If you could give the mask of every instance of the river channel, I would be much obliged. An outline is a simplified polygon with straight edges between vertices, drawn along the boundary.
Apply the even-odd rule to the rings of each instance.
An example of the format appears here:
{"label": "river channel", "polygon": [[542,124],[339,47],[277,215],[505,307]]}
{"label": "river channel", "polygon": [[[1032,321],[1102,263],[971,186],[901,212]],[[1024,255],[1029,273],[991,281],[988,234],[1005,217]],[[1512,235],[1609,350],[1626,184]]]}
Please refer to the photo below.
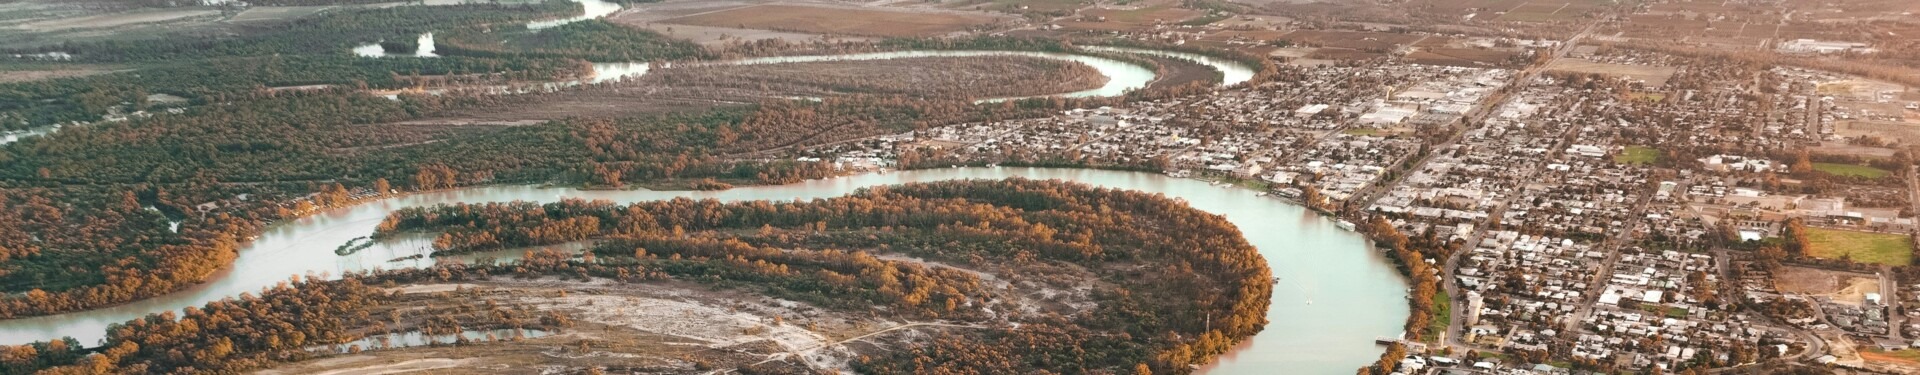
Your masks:
{"label": "river channel", "polygon": [[[745,187],[722,191],[585,190],[528,186],[490,186],[401,196],[326,211],[271,226],[240,251],[234,265],[214,276],[210,281],[176,293],[114,307],[58,315],[0,321],[0,344],[16,344],[69,336],[91,346],[103,339],[107,326],[163,311],[173,311],[260,290],[299,274],[332,279],[351,271],[431,266],[439,260],[430,257],[390,261],[430,252],[426,238],[386,240],[349,255],[335,255],[336,246],[370,234],[387,213],[403,208],[467,202],[529,201],[550,202],[571,198],[634,202],[681,197],[729,201],[814,199],[846,195],[865,187],[962,179],[1000,179],[1014,177],[1067,180],[1098,186],[1158,193],[1183,199],[1195,208],[1227,216],[1259,250],[1280,280],[1275,286],[1266,329],[1203,372],[1209,374],[1346,374],[1375,360],[1382,350],[1372,340],[1397,335],[1407,313],[1405,282],[1383,256],[1370,248],[1359,234],[1341,228],[1333,221],[1285,201],[1258,195],[1256,191],[1151,173],[1096,170],[1004,167],[943,169],[861,174],[785,185]],[[510,258],[521,249],[453,258],[467,261],[486,256]]]}

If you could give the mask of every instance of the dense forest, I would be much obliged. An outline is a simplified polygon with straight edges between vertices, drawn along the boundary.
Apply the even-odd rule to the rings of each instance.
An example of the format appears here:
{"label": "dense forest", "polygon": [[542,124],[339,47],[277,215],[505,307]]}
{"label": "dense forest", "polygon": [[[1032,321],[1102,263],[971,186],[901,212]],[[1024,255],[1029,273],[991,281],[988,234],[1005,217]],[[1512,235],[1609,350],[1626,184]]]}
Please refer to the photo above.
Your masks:
{"label": "dense forest", "polygon": [[[523,203],[468,204],[408,209],[396,212],[378,227],[380,236],[405,231],[442,231],[434,246],[448,252],[598,239],[586,257],[534,252],[519,263],[443,264],[434,268],[348,275],[340,281],[293,281],[251,297],[213,303],[177,317],[168,312],[114,327],[103,347],[84,349],[64,340],[3,348],[8,372],[112,370],[142,372],[240,371],[315,355],[301,348],[349,341],[369,334],[425,328],[437,320],[388,326],[367,320],[400,303],[401,295],[369,286],[377,284],[480,280],[496,275],[595,277],[631,282],[676,279],[750,290],[856,312],[887,305],[895,316],[974,321],[1009,318],[1018,327],[946,336],[924,347],[864,358],[856,368],[871,373],[1002,372],[1058,371],[1077,372],[1188,372],[1263,328],[1271,285],[1266,263],[1227,221],[1163,196],[1059,182],[1014,179],[1002,181],[961,181],[872,188],[844,197],[803,202],[722,202],[685,199],[624,205],[574,200],[542,205]],[[982,307],[1009,302],[970,272],[880,256],[899,253],[970,267],[1036,267],[1046,264],[1070,264],[1092,270],[1107,287],[1094,294],[1098,307],[1076,315],[992,313]],[[495,306],[505,312],[470,311],[453,319],[461,327],[563,328],[566,319]]]}
{"label": "dense forest", "polygon": [[691,42],[672,39],[648,30],[618,25],[604,20],[585,20],[533,32],[520,25],[462,28],[438,34],[437,52],[446,55],[487,57],[574,58],[605,62],[693,59],[710,58],[709,51]]}
{"label": "dense forest", "polygon": [[505,58],[359,59],[348,52],[355,45],[385,41],[411,41],[421,33],[448,28],[491,23],[515,23],[581,12],[578,3],[556,1],[519,5],[479,4],[426,7],[367,8],[332,12],[281,24],[253,25],[239,37],[185,37],[145,40],[116,40],[64,43],[20,50],[0,50],[0,55],[60,52],[71,54],[73,64],[115,64],[136,68],[132,71],[85,77],[0,84],[0,131],[72,121],[96,121],[111,110],[129,112],[148,109],[147,95],[164,93],[184,97],[198,104],[219,103],[246,97],[266,88],[283,86],[334,85],[356,89],[406,87],[406,76],[497,74],[504,79],[541,80],[581,74],[580,64],[554,59]]}

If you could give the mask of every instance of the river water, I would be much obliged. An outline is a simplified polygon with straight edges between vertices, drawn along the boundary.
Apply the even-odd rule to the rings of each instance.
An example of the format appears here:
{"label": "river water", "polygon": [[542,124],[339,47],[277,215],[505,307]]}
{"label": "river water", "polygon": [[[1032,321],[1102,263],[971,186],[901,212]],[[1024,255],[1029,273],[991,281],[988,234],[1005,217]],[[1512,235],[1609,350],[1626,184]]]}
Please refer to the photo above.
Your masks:
{"label": "river water", "polygon": [[[524,186],[493,186],[409,195],[324,211],[313,216],[272,225],[240,252],[235,264],[206,283],[168,295],[115,307],[42,317],[0,321],[0,344],[14,344],[70,336],[89,346],[101,341],[109,324],[120,323],[153,313],[180,309],[259,290],[300,274],[333,279],[348,271],[430,266],[438,260],[426,257],[395,262],[389,260],[428,253],[430,240],[424,236],[383,241],[349,256],[336,255],[333,249],[358,237],[369,235],[388,213],[403,208],[465,202],[531,201],[548,202],[571,198],[634,202],[682,197],[731,201],[816,199],[841,196],[865,187],[915,182],[1019,177],[1063,180],[1163,194],[1183,199],[1196,208],[1228,217],[1260,251],[1281,281],[1275,285],[1267,329],[1204,371],[1209,374],[1346,374],[1375,360],[1382,349],[1372,343],[1376,337],[1397,335],[1407,313],[1405,282],[1379,253],[1371,250],[1361,236],[1303,208],[1244,189],[1148,173],[1074,169],[1022,168],[960,168],[863,174],[784,185],[744,187],[718,192],[626,190],[614,191]],[[520,250],[463,256],[463,262],[488,255],[510,258]]]}
{"label": "river water", "polygon": [[1139,54],[1143,54],[1181,59],[1207,66],[1223,74],[1220,86],[1231,86],[1250,81],[1256,73],[1253,69],[1241,63],[1226,59],[1194,53],[1148,49],[1104,46],[1082,46],[1081,49],[1096,52],[1109,52]]}

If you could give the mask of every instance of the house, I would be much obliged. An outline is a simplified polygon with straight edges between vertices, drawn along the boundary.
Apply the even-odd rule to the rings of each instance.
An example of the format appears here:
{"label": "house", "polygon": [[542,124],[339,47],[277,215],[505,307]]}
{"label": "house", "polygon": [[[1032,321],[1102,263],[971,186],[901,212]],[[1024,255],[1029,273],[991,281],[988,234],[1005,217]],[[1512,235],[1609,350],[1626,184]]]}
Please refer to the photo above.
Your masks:
{"label": "house", "polygon": [[1293,112],[1296,117],[1310,117],[1318,114],[1329,108],[1329,105],[1325,104],[1310,104],[1297,109]]}

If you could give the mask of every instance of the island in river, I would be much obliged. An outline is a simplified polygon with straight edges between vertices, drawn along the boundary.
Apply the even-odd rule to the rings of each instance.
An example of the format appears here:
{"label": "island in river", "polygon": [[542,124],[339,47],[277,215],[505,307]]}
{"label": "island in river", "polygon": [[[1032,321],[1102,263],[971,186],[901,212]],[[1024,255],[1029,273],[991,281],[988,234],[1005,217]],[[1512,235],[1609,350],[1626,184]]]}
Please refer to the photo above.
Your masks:
{"label": "island in river", "polygon": [[[1262,258],[1230,222],[1164,196],[1055,181],[1012,179],[909,184],[866,189],[844,197],[799,202],[672,200],[626,204],[578,200],[443,205],[396,210],[378,225],[376,239],[417,231],[440,233],[431,244],[437,254],[586,242],[586,253],[532,252],[518,263],[448,263],[426,268],[349,275],[338,280],[296,282],[186,311],[177,320],[170,312],[113,328],[98,353],[79,365],[190,373],[241,371],[333,353],[314,348],[345,344],[367,337],[412,332],[438,336],[472,330],[539,330],[581,360],[543,362],[581,368],[666,369],[737,368],[763,374],[850,370],[872,373],[1107,371],[1184,372],[1219,355],[1265,327],[1272,277]],[[684,298],[635,296],[612,284],[686,285]],[[520,283],[578,283],[581,290],[530,294],[512,287]],[[757,294],[779,310],[764,310],[702,290]],[[478,283],[449,292],[404,292],[403,286],[426,283]],[[68,353],[50,349],[39,356],[46,367],[57,367]],[[662,340],[713,351],[659,350]],[[680,318],[646,323],[668,311],[680,311]],[[622,319],[630,308],[641,318]]]}
{"label": "island in river", "polygon": [[[719,192],[589,191],[511,186],[484,187],[410,195],[330,211],[278,225],[241,252],[233,273],[188,291],[117,308],[10,321],[0,325],[6,337],[96,336],[107,323],[125,321],[128,309],[171,310],[269,286],[294,274],[330,275],[372,269],[405,269],[455,263],[481,264],[483,257],[516,258],[527,254],[521,249],[389,262],[428,251],[431,236],[388,236],[372,247],[345,258],[326,250],[371,232],[392,212],[464,202],[535,201],[556,202],[563,197],[638,202],[685,197],[735,201],[814,199],[839,196],[870,187],[921,181],[1016,177],[1063,179],[1101,186],[1166,194],[1194,207],[1215,213],[1240,228],[1284,279],[1273,287],[1270,308],[1262,309],[1268,328],[1207,369],[1209,373],[1261,373],[1276,366],[1291,366],[1309,373],[1335,373],[1372,360],[1380,350],[1370,342],[1374,337],[1394,334],[1406,310],[1400,278],[1356,234],[1338,229],[1333,222],[1278,200],[1257,197],[1254,192],[1146,173],[1066,169],[1000,168],[965,168],[869,174],[784,185],[748,187]],[[860,332],[946,329],[923,324],[954,324],[952,320],[892,318],[858,324],[828,318],[834,310],[791,295],[771,300],[754,290],[696,281],[650,281],[637,284],[561,281],[550,276],[544,279],[420,280],[420,284],[396,288],[410,300],[440,301],[445,305],[489,299],[465,294],[513,296],[491,298],[547,310],[575,309],[573,324],[597,327],[608,324],[658,324],[615,318],[650,314],[699,315],[716,310],[761,311],[747,316],[717,316],[741,325],[764,324],[773,316],[815,323],[826,340]],[[1095,291],[1033,285],[993,291],[1002,305],[1019,298],[1032,298],[1048,309],[1070,308]],[[460,348],[485,358],[517,358],[506,353],[576,344],[577,327],[555,329],[560,335]],[[371,358],[406,361],[439,359],[424,348],[372,352],[294,366],[334,365],[352,368]],[[960,260],[897,253],[880,258],[981,271]],[[492,331],[507,326],[469,321],[461,329]],[[333,338],[339,342],[384,335],[362,332]],[[786,225],[773,230],[799,239],[807,236]],[[549,301],[529,296],[556,296],[567,290],[572,299]],[[617,257],[606,250],[594,251],[601,263]],[[577,241],[556,248],[570,251],[587,247]],[[759,233],[758,227],[731,231],[737,236]],[[790,332],[768,336],[802,338],[808,335]],[[1093,276],[1060,271],[1047,274]],[[620,308],[586,311],[594,306]]]}

